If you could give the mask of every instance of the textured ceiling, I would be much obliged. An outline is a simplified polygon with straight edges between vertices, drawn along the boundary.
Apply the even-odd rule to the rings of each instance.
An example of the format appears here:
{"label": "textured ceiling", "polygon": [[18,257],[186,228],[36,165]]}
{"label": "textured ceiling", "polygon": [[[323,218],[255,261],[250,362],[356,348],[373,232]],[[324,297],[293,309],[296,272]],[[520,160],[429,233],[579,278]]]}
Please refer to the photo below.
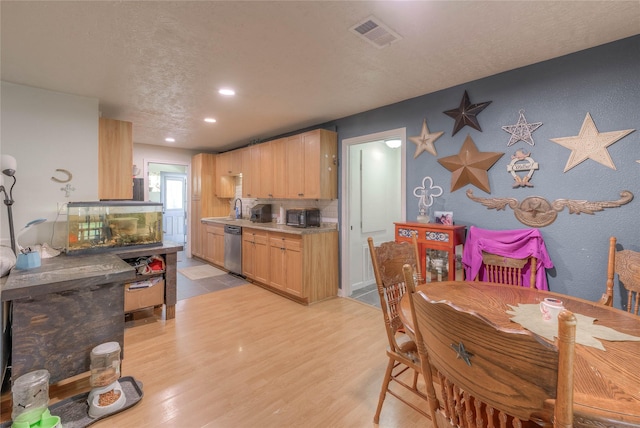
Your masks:
{"label": "textured ceiling", "polygon": [[[134,122],[134,142],[210,151],[221,151],[400,101],[623,38],[640,33],[640,1],[630,1],[302,1],[223,1],[173,2],[135,1],[67,2],[5,1],[1,1],[1,80],[71,94],[98,98],[102,116]],[[350,32],[350,28],[373,14],[401,36],[402,40],[380,50]],[[234,98],[223,98],[216,93],[221,86],[231,86],[238,92]],[[219,122],[208,125],[202,120],[210,115]],[[164,143],[166,136],[175,137],[176,143]]]}

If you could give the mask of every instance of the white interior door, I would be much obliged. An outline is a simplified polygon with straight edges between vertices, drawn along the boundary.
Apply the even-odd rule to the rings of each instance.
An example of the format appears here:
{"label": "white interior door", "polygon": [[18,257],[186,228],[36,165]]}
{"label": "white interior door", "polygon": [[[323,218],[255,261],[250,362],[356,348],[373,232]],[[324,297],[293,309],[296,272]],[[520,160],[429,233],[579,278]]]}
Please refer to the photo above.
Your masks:
{"label": "white interior door", "polygon": [[[404,172],[405,128],[380,133],[344,140],[342,144],[342,156],[344,168],[342,172],[341,249],[341,296],[350,296],[352,291],[374,283],[373,275],[367,241],[367,237],[372,236],[377,243],[394,239],[394,222],[405,220],[405,176]],[[402,146],[398,149],[389,149],[383,141],[392,137],[402,139]]]}
{"label": "white interior door", "polygon": [[186,217],[187,195],[186,184],[187,178],[186,174],[161,172],[161,186],[160,190],[162,203],[164,208],[163,219],[163,240],[170,241],[183,245],[186,243]]}

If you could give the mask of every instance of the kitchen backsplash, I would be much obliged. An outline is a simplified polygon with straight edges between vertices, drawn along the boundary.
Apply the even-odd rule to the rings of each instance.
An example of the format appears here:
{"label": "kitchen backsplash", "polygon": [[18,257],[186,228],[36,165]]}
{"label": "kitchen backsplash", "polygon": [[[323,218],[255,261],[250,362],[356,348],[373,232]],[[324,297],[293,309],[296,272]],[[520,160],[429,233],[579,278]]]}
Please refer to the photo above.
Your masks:
{"label": "kitchen backsplash", "polygon": [[[280,199],[268,199],[242,198],[242,176],[237,176],[235,184],[236,184],[235,191],[236,197],[242,200],[242,208],[243,218],[248,219],[250,215],[250,208],[259,203],[272,204],[272,215],[275,222],[279,213],[279,209],[282,204],[284,209],[301,208],[319,208],[321,212],[322,223],[338,223],[338,200],[302,200]],[[235,199],[230,201],[229,210],[230,214],[234,213],[233,207]]]}

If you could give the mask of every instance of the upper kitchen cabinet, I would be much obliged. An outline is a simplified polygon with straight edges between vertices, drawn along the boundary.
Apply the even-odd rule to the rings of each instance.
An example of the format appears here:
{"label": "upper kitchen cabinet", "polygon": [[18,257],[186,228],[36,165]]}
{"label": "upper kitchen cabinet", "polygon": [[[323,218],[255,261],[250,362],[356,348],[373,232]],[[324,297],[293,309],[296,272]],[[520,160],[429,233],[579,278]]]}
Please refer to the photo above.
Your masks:
{"label": "upper kitchen cabinet", "polygon": [[128,200],[133,199],[133,177],[132,173],[133,163],[133,152],[132,123],[113,119],[99,118],[98,152],[98,199],[103,200]]}
{"label": "upper kitchen cabinet", "polygon": [[287,138],[283,138],[271,141],[272,169],[272,193],[274,198],[282,199],[288,197],[287,188],[287,173],[286,164],[287,142]]}
{"label": "upper kitchen cabinet", "polygon": [[273,183],[273,160],[271,146],[271,142],[257,144],[249,147],[243,150],[243,174],[242,183],[243,197],[248,198],[274,198]]}
{"label": "upper kitchen cabinet", "polygon": [[220,198],[235,198],[235,176],[236,176],[242,173],[242,150],[234,150],[232,151],[223,153],[216,155],[216,196]]}
{"label": "upper kitchen cabinet", "polygon": [[330,131],[318,129],[287,138],[286,145],[286,169],[287,173],[286,180],[287,186],[286,197],[296,199],[337,199],[337,133]]}

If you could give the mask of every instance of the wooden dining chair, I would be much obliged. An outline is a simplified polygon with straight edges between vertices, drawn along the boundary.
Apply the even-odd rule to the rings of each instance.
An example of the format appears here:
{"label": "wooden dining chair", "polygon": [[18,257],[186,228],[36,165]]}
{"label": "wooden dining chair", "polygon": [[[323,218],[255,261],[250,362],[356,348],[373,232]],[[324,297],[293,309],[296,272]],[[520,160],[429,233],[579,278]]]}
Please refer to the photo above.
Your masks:
{"label": "wooden dining chair", "polygon": [[606,291],[602,296],[600,302],[609,306],[613,306],[614,282],[615,274],[618,274],[619,281],[627,292],[627,301],[623,305],[627,311],[638,315],[640,306],[639,298],[640,296],[640,252],[629,250],[616,250],[616,237],[610,237],[609,244],[608,265],[607,274]]}
{"label": "wooden dining chair", "polygon": [[[403,269],[404,264],[411,266],[413,279],[414,272],[417,279],[422,283],[422,278],[420,266],[417,239],[414,234],[412,242],[385,242],[376,247],[371,237],[368,238],[368,243],[387,336],[389,345],[386,352],[388,362],[374,418],[374,423],[378,424],[384,400],[388,393],[426,417],[430,417],[426,407],[426,394],[418,389],[417,385],[418,377],[421,372],[421,366],[415,342],[405,331],[404,326],[400,318],[399,311],[400,300],[406,291]],[[416,400],[401,394],[390,386],[395,383],[424,400],[424,406],[415,405]],[[410,384],[407,378],[413,375]]]}
{"label": "wooden dining chair", "polygon": [[502,427],[549,426],[568,428],[573,426],[573,380],[576,319],[572,313],[565,310],[558,317],[558,338],[554,346],[530,331],[501,328],[474,312],[465,312],[451,303],[430,301],[423,293],[409,293],[413,314],[417,347],[422,363],[422,373],[425,379],[432,422],[435,428],[456,427]]}
{"label": "wooden dining chair", "polygon": [[[532,256],[521,259],[513,258],[489,253],[482,251],[482,258],[483,266],[486,271],[487,281],[497,283],[518,286],[523,286],[523,268],[529,263],[531,267],[529,274],[529,288],[536,288],[537,262],[536,257]],[[480,274],[478,274],[475,279],[477,282]]]}

